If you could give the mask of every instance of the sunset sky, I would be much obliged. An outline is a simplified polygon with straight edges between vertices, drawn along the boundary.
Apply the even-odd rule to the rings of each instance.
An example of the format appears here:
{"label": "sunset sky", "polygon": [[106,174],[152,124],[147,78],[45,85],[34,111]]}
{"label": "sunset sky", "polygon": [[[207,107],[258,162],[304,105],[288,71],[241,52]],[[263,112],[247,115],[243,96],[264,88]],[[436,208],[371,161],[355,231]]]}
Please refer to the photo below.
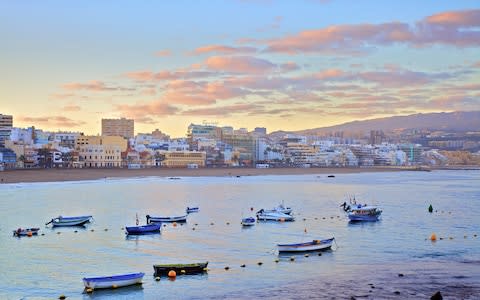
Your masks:
{"label": "sunset sky", "polygon": [[157,128],[174,137],[184,137],[189,123],[215,122],[220,126],[245,127],[251,131],[255,127],[266,127],[268,132],[281,129],[296,130],[334,125],[349,121],[415,113],[480,109],[480,1],[357,1],[317,0],[277,1],[273,0],[177,1],[0,1],[0,113],[14,115],[14,127],[33,126],[47,130],[82,131],[89,135],[101,132],[101,118],[134,118],[136,133],[150,132]]}

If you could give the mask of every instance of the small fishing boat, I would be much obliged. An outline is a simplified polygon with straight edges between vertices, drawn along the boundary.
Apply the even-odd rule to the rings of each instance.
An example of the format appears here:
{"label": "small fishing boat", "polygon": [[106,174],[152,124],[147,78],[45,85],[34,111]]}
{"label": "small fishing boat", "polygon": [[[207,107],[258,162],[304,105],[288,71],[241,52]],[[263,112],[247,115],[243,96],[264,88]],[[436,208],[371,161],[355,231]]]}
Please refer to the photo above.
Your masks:
{"label": "small fishing boat", "polygon": [[145,274],[143,273],[133,273],[129,274],[117,275],[111,276],[97,277],[83,278],[83,283],[84,281],[85,288],[98,289],[115,288],[133,285],[136,284],[141,284],[143,278]]}
{"label": "small fishing boat", "polygon": [[147,224],[154,223],[173,222],[186,222],[187,219],[187,215],[180,216],[162,217],[146,215]]}
{"label": "small fishing boat", "polygon": [[243,225],[241,226],[251,226],[255,225],[256,221],[257,220],[253,217],[249,217],[245,218],[242,218],[241,224]]}
{"label": "small fishing boat", "polygon": [[277,244],[277,245],[279,252],[296,252],[313,251],[327,249],[331,248],[334,238],[328,238],[330,239],[318,240],[313,240],[308,242],[291,244]]}
{"label": "small fishing boat", "polygon": [[61,216],[52,219],[44,225],[47,225],[51,223],[53,227],[58,226],[58,227],[65,226],[81,226],[91,221],[92,215],[87,215],[89,216],[85,216],[65,217]]}
{"label": "small fishing boat", "polygon": [[263,209],[260,209],[256,214],[256,216],[258,220],[267,221],[294,221],[294,217],[290,215],[283,213],[279,212],[275,212],[270,210],[267,211]]}
{"label": "small fishing boat", "polygon": [[158,276],[167,275],[171,270],[175,271],[177,275],[182,275],[197,274],[202,273],[207,271],[208,262],[203,263],[180,264],[161,264],[153,265],[154,271],[155,271],[154,276]]}
{"label": "small fishing boat", "polygon": [[352,222],[361,221],[378,221],[382,211],[375,206],[359,205],[354,205],[352,208],[351,206],[348,212],[348,217]]}
{"label": "small fishing boat", "polygon": [[38,228],[19,228],[15,230],[13,230],[13,235],[18,237],[23,236],[28,236],[37,235],[39,230],[41,230]]}
{"label": "small fishing boat", "polygon": [[197,212],[199,211],[199,207],[187,207],[186,209],[186,213],[188,214],[190,213]]}
{"label": "small fishing boat", "polygon": [[125,227],[126,233],[132,235],[152,234],[153,233],[160,233],[161,225],[161,223],[151,223],[153,224],[149,224],[140,226],[135,226]]}

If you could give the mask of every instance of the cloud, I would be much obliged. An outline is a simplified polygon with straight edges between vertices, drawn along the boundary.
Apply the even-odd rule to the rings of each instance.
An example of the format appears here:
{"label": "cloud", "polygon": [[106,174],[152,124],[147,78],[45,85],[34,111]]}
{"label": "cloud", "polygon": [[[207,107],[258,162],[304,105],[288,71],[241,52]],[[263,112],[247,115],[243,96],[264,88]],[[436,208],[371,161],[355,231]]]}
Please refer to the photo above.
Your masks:
{"label": "cloud", "polygon": [[198,55],[203,54],[213,53],[222,54],[248,54],[257,52],[257,49],[253,47],[235,47],[220,45],[209,45],[201,47],[200,47],[194,50],[193,53]]}
{"label": "cloud", "polygon": [[234,114],[245,114],[254,109],[260,108],[259,106],[254,104],[236,104],[228,106],[218,106],[205,108],[191,109],[183,111],[181,115],[196,116],[211,116],[226,117],[230,116]]}
{"label": "cloud", "polygon": [[480,32],[478,28],[480,24],[480,9],[462,11],[446,12],[430,16],[411,25],[399,22],[393,22],[377,24],[366,24],[338,25],[317,29],[302,31],[296,34],[284,37],[260,41],[248,41],[266,45],[266,52],[294,54],[306,53],[343,54],[365,54],[372,50],[374,46],[383,45],[404,44],[415,47],[421,47],[434,44],[450,45],[459,47],[480,46]]}
{"label": "cloud", "polygon": [[294,62],[287,62],[280,65],[280,67],[281,71],[286,72],[295,71],[300,69],[300,66]]}
{"label": "cloud", "polygon": [[205,64],[208,69],[222,72],[239,73],[252,73],[257,74],[266,73],[275,69],[276,65],[267,60],[248,56],[235,56],[231,57],[223,56],[213,56],[206,59]]}
{"label": "cloud", "polygon": [[136,89],[134,88],[118,87],[114,87],[108,86],[103,82],[102,81],[92,80],[92,81],[85,83],[79,83],[75,82],[64,84],[62,87],[67,90],[74,91],[83,90],[96,92],[105,91],[133,91]]}
{"label": "cloud", "polygon": [[29,123],[33,125],[39,124],[40,125],[50,127],[50,128],[55,127],[78,127],[86,124],[86,122],[82,121],[76,121],[63,116],[56,116],[34,117],[29,117],[21,116],[17,119],[21,122],[25,123]]}
{"label": "cloud", "polygon": [[426,22],[431,24],[444,26],[465,27],[474,27],[480,25],[480,9],[474,10],[469,10],[449,12],[445,12],[433,15],[426,18]]}
{"label": "cloud", "polygon": [[162,50],[155,52],[155,56],[160,57],[166,57],[171,55],[171,51],[166,49],[164,50]]}
{"label": "cloud", "polygon": [[62,108],[63,111],[79,111],[81,110],[80,106],[71,104],[69,105],[67,105]]}
{"label": "cloud", "polygon": [[144,120],[148,116],[166,116],[174,114],[178,112],[178,108],[169,104],[165,103],[160,100],[147,103],[125,104],[115,105],[115,110],[120,112],[127,117],[136,118]]}

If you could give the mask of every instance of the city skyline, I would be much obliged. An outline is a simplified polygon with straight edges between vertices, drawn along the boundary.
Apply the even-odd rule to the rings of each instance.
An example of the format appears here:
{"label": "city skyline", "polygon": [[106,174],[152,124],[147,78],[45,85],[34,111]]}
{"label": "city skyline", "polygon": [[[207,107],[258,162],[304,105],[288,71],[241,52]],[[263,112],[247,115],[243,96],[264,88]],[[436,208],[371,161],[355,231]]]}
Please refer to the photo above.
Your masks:
{"label": "city skyline", "polygon": [[267,1],[214,1],[150,3],[106,2],[63,3],[58,1],[10,3],[0,3],[0,37],[5,43],[0,49],[1,74],[0,103],[3,114],[14,115],[14,127],[36,126],[48,130],[69,130],[95,134],[101,132],[101,118],[129,118],[135,120],[135,132],[150,132],[157,128],[175,137],[183,137],[189,124],[213,121],[238,128],[266,127],[268,131],[283,130],[297,130],[335,125],[350,121],[423,112],[478,110],[480,102],[480,60],[477,55],[480,45],[480,10],[471,0],[448,3],[431,1],[392,3],[374,2],[350,3],[346,1]]}

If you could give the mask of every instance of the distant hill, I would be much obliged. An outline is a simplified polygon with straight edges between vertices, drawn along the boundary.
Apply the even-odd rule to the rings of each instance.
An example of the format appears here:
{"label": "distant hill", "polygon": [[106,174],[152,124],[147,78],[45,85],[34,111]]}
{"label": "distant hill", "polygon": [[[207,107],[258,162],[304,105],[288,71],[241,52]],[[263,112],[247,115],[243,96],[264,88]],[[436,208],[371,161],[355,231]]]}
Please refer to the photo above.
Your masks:
{"label": "distant hill", "polygon": [[480,111],[472,111],[470,112],[454,112],[448,113],[444,112],[438,113],[422,113],[404,116],[398,116],[359,121],[355,121],[333,126],[290,132],[281,131],[272,133],[274,135],[289,133],[293,133],[303,135],[320,135],[325,133],[338,131],[351,132],[368,132],[371,130],[383,130],[385,133],[400,129],[417,129],[438,130],[455,132],[476,131],[480,131]]}

